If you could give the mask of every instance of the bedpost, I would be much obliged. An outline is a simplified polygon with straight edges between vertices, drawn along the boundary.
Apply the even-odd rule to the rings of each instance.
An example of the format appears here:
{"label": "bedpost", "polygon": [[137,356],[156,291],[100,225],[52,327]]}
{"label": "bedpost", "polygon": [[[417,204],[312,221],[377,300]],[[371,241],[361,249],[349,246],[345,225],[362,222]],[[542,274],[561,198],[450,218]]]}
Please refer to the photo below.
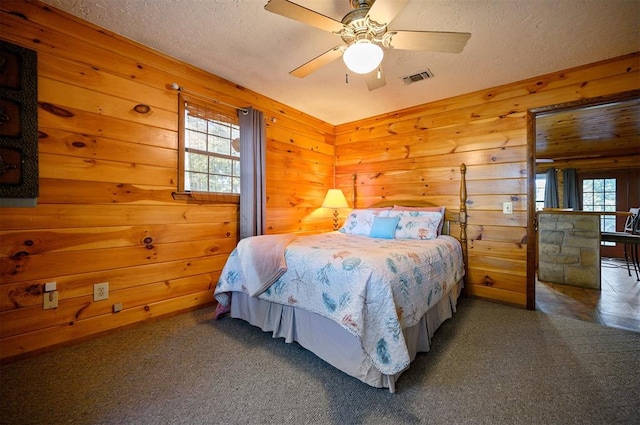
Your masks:
{"label": "bedpost", "polygon": [[352,187],[353,193],[352,191],[353,209],[357,208],[356,207],[356,184],[357,176],[354,172],[352,175]]}
{"label": "bedpost", "polygon": [[465,297],[467,294],[468,283],[469,277],[468,270],[467,229],[467,198],[466,175],[466,164],[462,163],[460,166],[460,210],[459,214],[460,224],[460,241],[462,250],[465,272],[463,294]]}

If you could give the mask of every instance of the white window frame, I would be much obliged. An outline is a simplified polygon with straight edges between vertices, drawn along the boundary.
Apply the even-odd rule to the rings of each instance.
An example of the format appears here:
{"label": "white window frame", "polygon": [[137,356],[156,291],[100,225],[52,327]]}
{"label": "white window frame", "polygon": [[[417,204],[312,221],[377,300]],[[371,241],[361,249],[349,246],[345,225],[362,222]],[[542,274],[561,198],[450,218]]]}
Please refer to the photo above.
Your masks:
{"label": "white window frame", "polygon": [[[192,96],[180,92],[179,99],[179,130],[178,193],[198,200],[239,203],[240,190],[239,123],[236,110]],[[190,170],[190,166],[187,162],[190,154],[206,156],[206,170]],[[190,124],[188,117],[190,113],[203,116],[196,118],[206,122],[202,128],[202,121],[199,128],[189,128]],[[205,179],[202,186],[191,186],[188,174],[203,175]],[[230,191],[215,185],[216,176],[231,179]],[[232,162],[226,170],[222,170],[216,166],[215,162],[220,159],[224,162]],[[228,142],[228,152],[223,152],[214,144],[223,140],[223,149],[225,138]],[[213,128],[228,127],[229,131],[225,135],[215,134]],[[193,146],[198,144],[190,141],[194,135],[201,139],[201,146]]]}
{"label": "white window frame", "polygon": [[[615,177],[602,177],[600,178],[585,178],[582,182],[582,195],[583,211],[616,212],[617,180]],[[616,232],[616,215],[601,215],[601,231]],[[602,189],[596,191],[595,188],[590,190],[586,187],[590,182],[592,189],[599,180],[602,185]],[[606,182],[612,180],[614,184],[614,191],[608,191]],[[611,246],[616,244],[612,242],[601,242],[602,245]],[[591,202],[587,202],[585,198],[586,194],[591,194]],[[603,200],[596,202],[596,194],[601,195]],[[612,197],[614,199],[608,199]]]}

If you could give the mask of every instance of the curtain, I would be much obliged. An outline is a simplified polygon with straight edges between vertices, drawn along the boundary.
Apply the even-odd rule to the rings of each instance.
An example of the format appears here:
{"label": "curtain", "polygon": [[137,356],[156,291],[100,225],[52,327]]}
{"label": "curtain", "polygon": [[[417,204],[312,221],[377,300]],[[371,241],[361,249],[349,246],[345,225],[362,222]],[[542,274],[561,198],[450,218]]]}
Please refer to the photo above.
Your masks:
{"label": "curtain", "polygon": [[575,211],[581,210],[579,190],[577,173],[576,169],[571,168],[563,169],[563,208],[571,208]]}
{"label": "curtain", "polygon": [[546,172],[546,179],[544,201],[544,208],[559,208],[558,191],[558,183],[556,171],[553,167]]}
{"label": "curtain", "polygon": [[265,181],[266,163],[266,145],[265,140],[266,126],[264,120],[263,113],[252,108],[246,108],[246,112],[239,109],[240,145],[240,175],[241,179],[240,186],[240,239],[264,234],[266,225],[266,185]]}

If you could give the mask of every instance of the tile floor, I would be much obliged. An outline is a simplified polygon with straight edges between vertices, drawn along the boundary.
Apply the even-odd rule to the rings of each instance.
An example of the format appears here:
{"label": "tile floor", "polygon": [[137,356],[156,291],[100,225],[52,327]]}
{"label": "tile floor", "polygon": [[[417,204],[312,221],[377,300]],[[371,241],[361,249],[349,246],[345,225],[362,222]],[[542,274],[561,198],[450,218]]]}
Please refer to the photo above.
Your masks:
{"label": "tile floor", "polygon": [[640,281],[637,281],[632,267],[630,278],[624,261],[603,258],[601,272],[601,289],[597,290],[536,281],[536,309],[544,313],[560,315],[586,321],[590,321],[613,327],[640,332]]}

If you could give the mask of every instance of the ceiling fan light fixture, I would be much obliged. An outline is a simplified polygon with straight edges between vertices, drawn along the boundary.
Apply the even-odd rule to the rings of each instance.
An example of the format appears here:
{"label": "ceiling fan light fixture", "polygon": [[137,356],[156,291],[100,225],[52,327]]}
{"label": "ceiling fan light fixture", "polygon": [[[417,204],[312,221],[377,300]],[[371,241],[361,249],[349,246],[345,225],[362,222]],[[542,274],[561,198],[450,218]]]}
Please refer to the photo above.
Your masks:
{"label": "ceiling fan light fixture", "polygon": [[343,54],[343,60],[348,69],[353,72],[359,74],[366,74],[373,71],[379,67],[384,55],[382,48],[379,46],[366,39],[359,40],[349,46]]}

